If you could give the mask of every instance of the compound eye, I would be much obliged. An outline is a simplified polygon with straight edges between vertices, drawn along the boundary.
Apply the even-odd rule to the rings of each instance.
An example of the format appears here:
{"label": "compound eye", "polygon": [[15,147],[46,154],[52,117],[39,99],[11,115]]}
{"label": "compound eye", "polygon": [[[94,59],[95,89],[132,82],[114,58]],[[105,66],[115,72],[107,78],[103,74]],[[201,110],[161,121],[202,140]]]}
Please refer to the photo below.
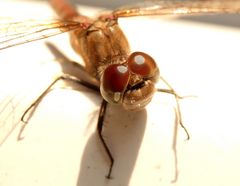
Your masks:
{"label": "compound eye", "polygon": [[132,73],[138,74],[144,77],[149,77],[153,76],[157,69],[158,69],[156,64],[153,58],[147,54],[142,52],[135,52],[131,54],[128,59],[128,66]]}
{"label": "compound eye", "polygon": [[107,67],[104,72],[102,82],[104,91],[109,93],[112,92],[123,92],[125,89],[128,83],[130,74],[127,66],[114,64]]}

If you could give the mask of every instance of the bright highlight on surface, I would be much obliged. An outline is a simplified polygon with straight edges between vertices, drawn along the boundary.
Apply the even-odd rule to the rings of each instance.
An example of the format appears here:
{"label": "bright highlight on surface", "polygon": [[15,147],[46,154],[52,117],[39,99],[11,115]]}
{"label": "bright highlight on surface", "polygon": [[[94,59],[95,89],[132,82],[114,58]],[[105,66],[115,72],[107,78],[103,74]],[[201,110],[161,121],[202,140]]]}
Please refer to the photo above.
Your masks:
{"label": "bright highlight on surface", "polygon": [[145,60],[145,58],[141,55],[136,55],[134,58],[134,59],[136,63],[136,64],[140,65],[144,64]]}
{"label": "bright highlight on surface", "polygon": [[123,65],[119,66],[118,65],[117,69],[119,72],[123,74],[127,72],[127,70],[128,70],[126,66],[121,66]]}

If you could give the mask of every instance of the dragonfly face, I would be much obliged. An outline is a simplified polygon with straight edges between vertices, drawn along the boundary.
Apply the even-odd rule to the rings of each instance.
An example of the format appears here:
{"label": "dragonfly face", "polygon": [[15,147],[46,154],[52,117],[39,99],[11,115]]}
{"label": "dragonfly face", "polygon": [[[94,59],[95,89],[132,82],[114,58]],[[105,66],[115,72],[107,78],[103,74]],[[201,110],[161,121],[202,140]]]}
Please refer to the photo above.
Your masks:
{"label": "dragonfly face", "polygon": [[155,85],[153,85],[157,82],[159,75],[159,70],[153,58],[147,54],[142,52],[134,52],[126,59],[125,63],[115,64],[111,64],[106,67],[103,72],[101,76],[100,86],[100,90],[103,97],[107,102],[111,103],[120,104],[127,110],[139,110],[143,108],[150,102],[155,91]]}

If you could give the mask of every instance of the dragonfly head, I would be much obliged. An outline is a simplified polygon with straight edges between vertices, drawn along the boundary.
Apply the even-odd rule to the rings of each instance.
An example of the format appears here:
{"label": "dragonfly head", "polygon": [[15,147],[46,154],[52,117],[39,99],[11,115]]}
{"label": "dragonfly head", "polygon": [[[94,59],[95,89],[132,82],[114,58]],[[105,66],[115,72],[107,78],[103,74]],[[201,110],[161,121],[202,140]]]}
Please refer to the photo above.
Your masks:
{"label": "dragonfly head", "polygon": [[127,110],[139,110],[145,107],[151,100],[155,91],[155,84],[159,77],[159,70],[153,58],[147,54],[142,52],[133,52],[127,59],[125,63],[121,64],[111,64],[105,68],[102,74],[100,84],[100,90],[103,97],[107,102],[111,103],[120,104]]}

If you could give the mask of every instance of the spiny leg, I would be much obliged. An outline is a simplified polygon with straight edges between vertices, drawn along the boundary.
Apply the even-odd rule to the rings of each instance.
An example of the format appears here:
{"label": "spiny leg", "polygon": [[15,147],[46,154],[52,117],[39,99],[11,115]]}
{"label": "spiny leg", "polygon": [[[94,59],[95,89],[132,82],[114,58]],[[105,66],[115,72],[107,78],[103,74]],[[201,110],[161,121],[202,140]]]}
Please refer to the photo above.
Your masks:
{"label": "spiny leg", "polygon": [[161,80],[166,84],[169,89],[157,89],[158,92],[162,92],[174,95],[176,102],[176,111],[178,118],[180,126],[183,128],[187,136],[186,140],[189,140],[190,138],[190,136],[187,130],[182,121],[182,117],[179,101],[179,99],[184,99],[182,98],[191,97],[189,96],[179,96],[171,86],[165,79],[161,77]]}
{"label": "spiny leg", "polygon": [[21,137],[24,129],[26,127],[27,121],[26,119],[25,121],[25,117],[30,110],[37,106],[37,105],[51,89],[59,80],[63,80],[70,81],[80,84],[86,87],[95,91],[99,92],[99,87],[86,81],[81,80],[74,77],[70,75],[66,74],[65,74],[56,78],[43,92],[30,106],[26,109],[21,118],[21,121],[25,124],[21,129],[19,133],[18,138],[19,140],[23,138]]}
{"label": "spiny leg", "polygon": [[110,179],[111,177],[112,168],[114,163],[114,159],[104,139],[102,135],[102,131],[104,122],[104,118],[106,111],[107,106],[107,102],[104,100],[103,100],[101,105],[99,114],[97,127],[99,136],[101,141],[108,156],[110,160],[110,165],[108,173],[106,177],[106,178]]}

